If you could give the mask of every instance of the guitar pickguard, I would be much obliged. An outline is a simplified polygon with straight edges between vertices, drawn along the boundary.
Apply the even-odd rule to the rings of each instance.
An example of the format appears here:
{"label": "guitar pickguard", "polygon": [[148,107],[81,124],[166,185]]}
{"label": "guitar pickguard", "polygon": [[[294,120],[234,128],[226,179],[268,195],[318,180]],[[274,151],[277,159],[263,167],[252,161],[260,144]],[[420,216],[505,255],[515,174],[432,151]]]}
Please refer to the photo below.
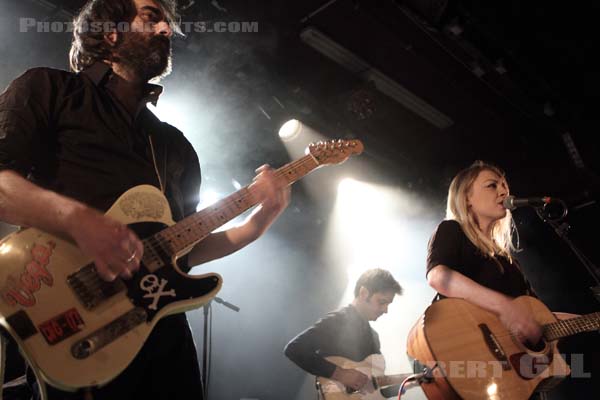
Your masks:
{"label": "guitar pickguard", "polygon": [[190,279],[183,276],[177,272],[175,268],[170,265],[165,266],[153,272],[150,271],[142,265],[140,269],[133,279],[127,281],[127,296],[135,306],[143,308],[147,314],[147,320],[151,321],[160,310],[172,303],[192,299],[203,297],[217,288],[220,282],[218,278],[214,276],[198,279]]}

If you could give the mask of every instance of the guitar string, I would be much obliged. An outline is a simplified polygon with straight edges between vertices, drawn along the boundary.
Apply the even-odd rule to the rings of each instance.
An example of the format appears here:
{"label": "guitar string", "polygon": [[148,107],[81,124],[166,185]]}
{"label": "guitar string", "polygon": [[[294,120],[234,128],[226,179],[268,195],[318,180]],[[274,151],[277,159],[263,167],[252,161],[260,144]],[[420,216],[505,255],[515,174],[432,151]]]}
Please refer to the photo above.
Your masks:
{"label": "guitar string", "polygon": [[[161,237],[160,235],[172,228],[182,230],[183,226],[188,224],[197,225],[196,219],[198,219],[200,213],[204,212],[203,219],[212,219],[221,215],[223,211],[215,209],[216,206],[211,206],[191,215],[177,224],[150,237],[156,238],[157,243],[165,250],[172,250],[169,245],[176,239],[170,239]],[[223,199],[217,203],[218,208],[229,207],[239,201],[245,202],[255,194],[250,191],[249,186],[247,186],[240,190],[244,192],[233,199],[230,198],[239,192],[239,191]],[[286,175],[294,169],[298,170],[302,167],[306,166],[310,161],[317,163],[312,157],[308,155],[277,170],[276,177],[280,178]],[[219,226],[219,224],[211,229],[207,234],[211,232]],[[166,234],[176,235],[175,231]],[[192,243],[182,246],[184,248],[194,243]],[[182,224],[179,228],[174,228],[175,226]],[[307,172],[309,172],[315,168],[310,168]]]}
{"label": "guitar string", "polygon": [[[600,325],[600,312],[598,312],[578,317],[586,320],[584,321],[571,321],[572,325],[578,324],[572,328],[579,329],[579,328],[584,329],[596,330]],[[583,331],[576,332],[561,323],[570,321],[570,319],[548,324],[543,326],[542,328],[549,327],[548,329],[552,331],[551,334],[557,333],[561,336],[569,336],[577,333],[581,333]],[[511,337],[517,340],[518,332],[513,330],[508,330],[507,333],[496,335],[493,337],[500,339]],[[585,325],[580,325],[581,322]],[[558,338],[549,341],[560,339]]]}
{"label": "guitar string", "polygon": [[[571,332],[563,328],[559,328],[553,325],[559,323],[552,323],[544,326],[550,326],[548,329],[553,336],[556,333],[561,336],[565,336],[570,335],[577,333],[578,332]],[[515,340],[517,335],[518,337],[518,332],[513,330],[509,330],[507,333],[498,335],[494,335],[494,337],[499,338],[513,337]]]}
{"label": "guitar string", "polygon": [[[312,154],[309,154],[278,169],[275,173],[278,178],[283,177],[294,170],[300,170],[301,167],[305,167],[307,163],[311,162],[316,164],[311,168],[310,168],[305,171],[303,176],[320,165]],[[248,185],[245,192],[238,196],[235,196],[236,200],[232,201],[231,196],[235,195],[235,193],[217,203],[221,207],[225,207],[229,208],[233,204],[239,201],[244,201],[253,195]],[[190,220],[186,223],[198,224],[192,219],[197,219],[199,214],[206,210],[206,214],[205,218],[210,218],[219,217],[221,213],[213,207],[213,211],[209,208],[202,210],[197,213],[190,216]],[[164,250],[173,250],[168,245],[175,241],[175,237],[170,239],[159,236],[160,234],[170,230],[170,228],[168,228],[155,235],[159,244],[163,247]],[[348,146],[347,142],[343,143],[334,143],[337,147],[331,150],[340,152],[340,146],[345,149],[352,146]],[[195,241],[190,242],[186,242],[183,248],[193,245]],[[218,225],[213,228],[206,234],[208,234],[221,225]],[[182,227],[176,228],[173,225],[172,229],[179,229],[180,233],[182,231]],[[167,235],[178,234],[174,232],[167,232]],[[190,231],[191,227],[186,230]],[[167,245],[166,249],[163,245]],[[183,220],[179,222],[185,222]]]}
{"label": "guitar string", "polygon": [[[283,177],[294,171],[303,172],[299,170],[306,167],[310,162],[315,163],[314,167],[305,169],[304,176],[320,165],[311,155],[307,155],[276,170],[275,174],[277,178]],[[147,244],[151,251],[156,253],[156,247],[158,246],[165,252],[169,252],[173,250],[170,245],[175,239],[160,238],[159,234],[176,226],[177,224],[160,232],[142,240],[145,249]],[[238,202],[244,202],[255,194],[250,191],[249,186],[247,186],[225,198],[220,201],[219,207],[229,207]],[[204,219],[212,219],[223,213],[213,206],[204,209],[187,217],[187,223],[194,225],[194,219],[197,219],[200,213],[205,212]],[[103,280],[96,274],[92,278],[93,284],[85,284],[86,290],[92,292],[97,292],[103,286],[109,284],[117,284],[117,281],[109,282]],[[242,193],[234,199],[230,198],[241,191]],[[157,258],[161,261],[160,256],[152,256]],[[219,226],[215,226],[208,234]],[[166,254],[170,256],[175,254]]]}

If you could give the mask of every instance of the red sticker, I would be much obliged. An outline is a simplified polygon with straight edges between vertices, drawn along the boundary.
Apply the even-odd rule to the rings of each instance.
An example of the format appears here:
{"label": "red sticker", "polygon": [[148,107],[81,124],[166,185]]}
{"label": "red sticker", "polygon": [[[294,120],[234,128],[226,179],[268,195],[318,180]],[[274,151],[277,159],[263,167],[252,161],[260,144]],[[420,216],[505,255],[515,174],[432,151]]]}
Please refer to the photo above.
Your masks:
{"label": "red sticker", "polygon": [[84,322],[80,315],[75,308],[73,308],[43,323],[38,326],[39,330],[50,345],[56,344],[82,330]]}
{"label": "red sticker", "polygon": [[22,273],[17,277],[13,276],[9,276],[0,290],[0,295],[5,303],[11,306],[20,305],[26,307],[30,307],[36,304],[36,300],[34,293],[40,290],[43,283],[50,287],[53,285],[53,277],[47,268],[50,262],[50,258],[53,253],[56,246],[55,242],[48,242],[46,247],[35,243],[31,250],[31,261],[25,265]]}

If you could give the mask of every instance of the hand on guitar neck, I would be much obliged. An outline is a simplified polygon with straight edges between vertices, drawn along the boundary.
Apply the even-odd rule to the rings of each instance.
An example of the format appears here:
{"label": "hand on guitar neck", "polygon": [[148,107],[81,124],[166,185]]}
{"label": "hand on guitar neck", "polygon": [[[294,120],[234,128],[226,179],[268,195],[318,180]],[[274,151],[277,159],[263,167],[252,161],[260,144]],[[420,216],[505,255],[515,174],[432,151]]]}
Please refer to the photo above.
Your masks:
{"label": "hand on guitar neck", "polygon": [[334,372],[330,378],[341,383],[347,387],[357,391],[366,385],[370,377],[354,369],[347,369],[337,366]]}

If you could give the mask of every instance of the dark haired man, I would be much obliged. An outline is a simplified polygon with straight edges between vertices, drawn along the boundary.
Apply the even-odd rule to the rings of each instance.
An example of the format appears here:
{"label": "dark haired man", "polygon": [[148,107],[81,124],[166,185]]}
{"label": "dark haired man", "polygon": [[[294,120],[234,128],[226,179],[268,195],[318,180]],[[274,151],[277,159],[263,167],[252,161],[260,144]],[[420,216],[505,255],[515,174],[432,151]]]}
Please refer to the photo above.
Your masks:
{"label": "dark haired man", "polygon": [[327,315],[298,335],[287,344],[284,351],[286,356],[302,369],[314,375],[332,379],[340,382],[347,387],[358,390],[367,383],[368,377],[357,370],[340,368],[324,358],[330,356],[340,356],[355,361],[360,361],[370,355],[380,353],[380,345],[378,335],[370,326],[369,321],[376,321],[382,314],[387,313],[388,305],[393,302],[394,296],[402,294],[402,288],[388,271],[381,269],[372,269],[363,273],[356,282],[354,293],[355,297],[351,304]]}
{"label": "dark haired man", "polygon": [[[199,195],[200,170],[196,153],[180,131],[156,118],[146,107],[147,102],[156,102],[162,88],[147,82],[168,73],[170,62],[174,12],[172,0],[89,0],[76,20],[71,55],[72,72],[43,68],[30,70],[15,80],[0,97],[0,220],[16,225],[33,227],[70,238],[93,260],[100,276],[109,282],[119,277],[128,279],[138,270],[144,247],[133,230],[102,214],[125,190],[140,184],[154,185],[162,190],[169,202],[174,219],[178,220],[195,211]],[[90,393],[96,399],[199,399],[203,397],[194,343],[184,313],[160,321],[136,358],[123,373],[107,385]],[[185,269],[230,254],[260,237],[289,203],[289,190],[282,186],[268,165],[258,169],[254,184],[260,205],[243,224],[225,231],[212,234],[193,248],[180,265]],[[49,387],[49,399],[82,399],[85,393],[66,393]],[[93,23],[108,21],[130,28],[107,31],[88,29]]]}

